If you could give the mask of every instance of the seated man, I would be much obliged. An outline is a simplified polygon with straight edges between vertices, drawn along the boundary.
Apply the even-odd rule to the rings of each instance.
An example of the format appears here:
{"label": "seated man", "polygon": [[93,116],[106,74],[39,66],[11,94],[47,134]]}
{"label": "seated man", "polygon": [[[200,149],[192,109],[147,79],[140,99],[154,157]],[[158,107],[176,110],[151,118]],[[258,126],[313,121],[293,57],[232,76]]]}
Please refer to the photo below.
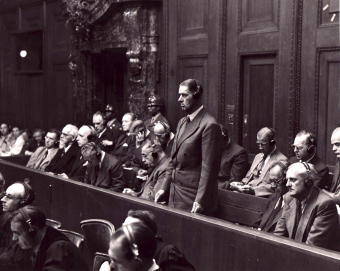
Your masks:
{"label": "seated man", "polygon": [[222,134],[223,142],[223,147],[220,172],[218,176],[218,187],[221,189],[228,189],[231,182],[235,181],[240,183],[246,175],[248,167],[249,161],[248,155],[245,149],[232,141],[228,134],[228,130],[220,124]]}
{"label": "seated man", "polygon": [[281,160],[285,160],[287,159],[276,147],[275,133],[273,129],[265,127],[260,130],[257,135],[257,143],[259,147],[260,153],[256,155],[250,169],[246,175],[241,182],[232,182],[230,188],[231,189],[242,193],[251,194],[257,196],[267,197],[271,195],[274,191],[269,180],[269,169],[274,162]]}
{"label": "seated man", "polygon": [[148,106],[148,112],[151,117],[151,118],[146,120],[145,123],[146,128],[150,131],[153,132],[155,123],[159,122],[160,121],[167,124],[169,127],[170,125],[167,119],[163,116],[161,112],[163,111],[164,106],[164,102],[159,95],[152,95],[149,97]]}
{"label": "seated man", "polygon": [[3,153],[9,153],[10,151],[11,146],[14,144],[15,140],[15,139],[12,133],[11,134],[10,126],[6,123],[1,123],[0,129],[1,133],[0,142],[0,155],[1,157]]}
{"label": "seated man", "polygon": [[[34,270],[38,271],[47,270],[63,270],[84,271],[89,270],[87,265],[76,245],[69,240],[66,236],[56,229],[53,228],[46,225],[46,218],[43,212],[37,207],[29,205],[19,209],[13,213],[13,218],[11,222],[11,229],[13,233],[13,240],[17,242],[17,251],[31,251],[31,259],[22,264],[23,270]],[[13,258],[12,262],[15,266],[16,262]]]}
{"label": "seated man", "polygon": [[330,196],[314,185],[314,181],[318,178],[314,165],[304,162],[293,163],[288,169],[287,174],[287,186],[289,191],[284,197],[285,202],[282,215],[277,224],[274,234],[290,238],[311,245],[339,251],[339,233],[340,235],[339,218],[335,203]]}
{"label": "seated man", "polygon": [[293,146],[296,157],[292,157],[289,161],[291,163],[295,163],[299,161],[309,163],[314,166],[319,177],[315,182],[315,186],[320,187],[318,188],[329,190],[331,185],[331,184],[328,180],[328,176],[329,170],[322,160],[318,157],[316,153],[317,141],[316,137],[311,133],[302,130],[296,135]]}
{"label": "seated man", "polygon": [[45,138],[45,146],[39,147],[38,148],[32,155],[26,166],[26,167],[35,169],[42,170],[44,171],[45,169],[50,163],[58,151],[59,141],[60,137],[60,133],[58,130],[54,129],[50,129],[47,134]]}
{"label": "seated man", "polygon": [[98,136],[97,143],[101,149],[107,153],[111,153],[113,150],[116,144],[121,133],[121,131],[117,129],[113,129],[107,128],[104,115],[101,112],[97,111],[93,116],[93,124]]}
{"label": "seated man", "polygon": [[172,149],[173,144],[175,135],[171,132],[170,127],[169,125],[164,122],[160,121],[159,121],[154,124],[154,129],[155,141],[157,141],[161,144],[166,146],[165,153],[166,155],[170,156]]}
{"label": "seated man", "polygon": [[60,146],[58,151],[50,163],[45,169],[45,171],[54,173],[55,174],[60,174],[62,173],[69,174],[76,159],[79,151],[78,145],[75,141],[78,133],[78,129],[75,125],[68,124],[63,128],[60,139]]}
{"label": "seated man", "polygon": [[129,131],[132,123],[136,120],[136,116],[132,113],[127,113],[123,116],[122,121],[122,132],[118,139],[116,144],[113,150],[110,154],[111,154],[119,159],[122,163],[123,164],[130,160],[131,159],[133,155],[133,151],[135,150],[136,146],[134,137],[129,135]]}
{"label": "seated man", "polygon": [[[157,241],[156,249],[153,257],[158,265],[162,271],[194,271],[195,269],[189,262],[184,255],[176,246],[163,242],[161,237],[157,236],[157,226],[154,214],[148,211],[140,210],[130,210],[127,217],[122,225],[128,225],[132,223],[142,223],[146,225],[153,233],[156,237]],[[102,265],[103,271],[108,270],[108,268],[104,269],[104,266],[108,266],[108,261]]]}
{"label": "seated man", "polygon": [[14,143],[10,146],[10,148],[9,152],[4,152],[3,151],[2,156],[10,156],[19,155],[21,152],[26,143],[29,139],[29,135],[30,131],[28,129],[20,130],[19,127],[16,126],[12,128],[12,133],[15,139]]}
{"label": "seated man", "polygon": [[[1,199],[3,213],[0,217],[0,254],[0,262],[2,262],[6,259],[11,256],[14,244],[12,240],[12,232],[10,226],[10,224],[12,213],[20,208],[29,204],[32,204],[35,199],[35,194],[32,188],[28,183],[24,182],[16,182],[8,187],[4,195]],[[1,175],[2,179],[4,177]]]}
{"label": "seated man", "polygon": [[259,229],[266,232],[274,232],[277,222],[282,214],[284,203],[283,196],[287,193],[288,189],[286,186],[286,174],[288,167],[288,161],[278,161],[273,164],[269,170],[269,179],[271,183],[275,190],[274,194],[270,195],[266,210],[261,217],[261,219],[259,222]]}
{"label": "seated man", "polygon": [[109,189],[116,192],[122,192],[125,186],[125,181],[123,175],[123,169],[120,161],[115,157],[102,151],[94,142],[91,142],[86,144],[81,148],[81,152],[84,158],[88,162],[87,167],[85,175],[84,183],[93,185],[98,187],[105,188]]}
{"label": "seated man", "polygon": [[[84,182],[85,173],[87,168],[86,166],[86,162],[87,162],[84,158],[81,152],[81,148],[79,151],[70,173],[67,176],[66,172],[59,175],[67,179],[77,180],[76,181]],[[78,130],[78,134],[76,140],[80,148],[90,142],[95,142],[97,139],[97,134],[93,126],[85,125]]]}
{"label": "seated man", "polygon": [[43,147],[45,142],[44,142],[43,138],[44,136],[44,132],[43,130],[38,128],[33,131],[33,138],[30,139],[26,147],[25,146],[25,150],[24,154],[27,155],[32,155],[39,147]]}
{"label": "seated man", "polygon": [[118,130],[122,130],[122,126],[120,122],[117,120],[117,116],[118,110],[117,108],[114,109],[112,105],[108,104],[105,109],[105,119],[106,117],[107,124],[106,124],[108,128],[113,129],[113,128]]}
{"label": "seated man", "polygon": [[[136,192],[128,188],[124,189],[123,193],[142,198],[147,200],[154,201],[155,199],[155,195],[161,187],[163,183],[165,176],[166,170],[168,166],[169,162],[168,156],[164,152],[162,146],[158,143],[152,144],[150,140],[147,140],[142,148],[142,159],[144,163],[154,170],[152,172],[149,176],[146,176],[146,181],[141,182],[142,187],[140,191],[136,188]],[[143,176],[137,176],[137,178],[143,178]]]}

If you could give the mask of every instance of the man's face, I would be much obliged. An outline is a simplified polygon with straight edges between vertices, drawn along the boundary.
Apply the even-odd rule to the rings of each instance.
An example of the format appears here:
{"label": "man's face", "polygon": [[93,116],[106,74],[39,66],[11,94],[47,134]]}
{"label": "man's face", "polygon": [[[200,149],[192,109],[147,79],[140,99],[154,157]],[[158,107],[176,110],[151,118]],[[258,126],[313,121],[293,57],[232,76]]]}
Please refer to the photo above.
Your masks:
{"label": "man's face", "polygon": [[124,115],[122,119],[122,125],[123,131],[128,132],[130,128],[130,126],[132,122],[132,117],[129,115]]}
{"label": "man's face", "polygon": [[84,160],[88,161],[90,163],[94,166],[98,165],[100,161],[100,157],[97,156],[95,151],[93,150],[89,150],[87,151],[82,153]]}
{"label": "man's face", "polygon": [[24,187],[20,184],[17,183],[12,185],[7,188],[5,196],[1,199],[2,207],[4,212],[12,212],[20,208],[20,202],[24,195]]}
{"label": "man's face", "polygon": [[340,131],[337,132],[336,132],[332,135],[331,139],[332,149],[335,154],[336,155],[338,160],[340,160]]}
{"label": "man's face", "polygon": [[142,151],[142,162],[146,164],[147,165],[149,166],[147,167],[151,167],[155,166],[155,159],[152,155],[152,149],[150,148],[143,148]]}
{"label": "man's face", "polygon": [[90,128],[86,126],[83,126],[79,129],[78,134],[78,135],[76,139],[79,147],[81,147],[86,144],[88,143],[88,137],[91,133],[91,132]]}
{"label": "man's face", "polygon": [[270,146],[270,143],[268,139],[266,134],[257,134],[257,140],[256,142],[259,148],[260,152],[262,152],[265,156],[269,155],[272,150],[272,146]]}
{"label": "man's face", "polygon": [[33,135],[34,140],[35,139],[37,143],[40,143],[42,140],[42,134],[39,130],[37,133],[36,131]]}
{"label": "man's face", "polygon": [[153,116],[154,115],[156,115],[159,111],[160,110],[159,106],[148,105],[148,113]]}
{"label": "man's face", "polygon": [[95,129],[98,134],[102,132],[105,128],[104,120],[101,115],[95,115],[93,118],[93,124]]}
{"label": "man's face", "polygon": [[45,144],[46,148],[50,149],[54,147],[54,145],[57,140],[57,134],[55,133],[51,133],[49,131],[45,137]]}
{"label": "man's face", "polygon": [[274,166],[270,171],[269,179],[273,188],[275,188],[275,192],[278,193],[282,193],[284,189],[285,185],[283,182],[283,174],[282,170],[280,166]]}
{"label": "man's face", "polygon": [[121,245],[123,237],[125,236],[120,236],[119,238],[110,241],[110,245],[109,248],[108,253],[111,259],[112,260],[110,266],[115,269],[113,270],[124,271],[133,271],[137,270],[135,261],[126,258],[124,251]]}
{"label": "man's face", "polygon": [[294,152],[298,160],[300,160],[304,161],[308,160],[310,155],[308,152],[308,147],[309,147],[306,143],[306,137],[304,136],[299,136],[295,138],[293,146],[294,148]]}
{"label": "man's face", "polygon": [[12,132],[15,138],[18,138],[20,135],[20,129],[18,127],[14,127],[12,130]]}
{"label": "man's face", "polygon": [[11,225],[11,229],[13,233],[13,241],[17,242],[21,249],[28,249],[33,247],[33,238],[30,237],[29,234],[28,230],[24,229],[20,222],[12,222]]}
{"label": "man's face", "polygon": [[294,164],[290,167],[288,169],[286,177],[287,179],[287,186],[289,190],[289,193],[292,197],[297,198],[301,197],[301,195],[306,194],[308,190],[308,189],[304,183],[306,178],[303,174],[299,173],[301,172],[301,165],[302,167],[304,166],[300,163],[298,164]]}
{"label": "man's face", "polygon": [[192,92],[185,86],[180,86],[179,89],[179,97],[178,102],[179,100],[180,104],[182,110],[187,112],[188,111],[190,112],[194,105],[196,105],[197,101],[197,100],[193,98],[193,92]]}
{"label": "man's face", "polygon": [[164,125],[158,124],[156,124],[154,128],[154,133],[156,137],[156,141],[157,141],[162,144],[167,143],[168,139],[165,136],[166,132],[163,126]]}
{"label": "man's face", "polygon": [[66,147],[70,145],[74,139],[73,135],[71,134],[71,130],[73,130],[69,127],[64,127],[61,134],[60,141],[63,146]]}
{"label": "man's face", "polygon": [[106,119],[108,120],[112,120],[114,117],[114,113],[111,111],[106,111],[105,114]]}
{"label": "man's face", "polygon": [[1,124],[0,128],[2,135],[7,135],[8,133],[8,128],[7,124]]}

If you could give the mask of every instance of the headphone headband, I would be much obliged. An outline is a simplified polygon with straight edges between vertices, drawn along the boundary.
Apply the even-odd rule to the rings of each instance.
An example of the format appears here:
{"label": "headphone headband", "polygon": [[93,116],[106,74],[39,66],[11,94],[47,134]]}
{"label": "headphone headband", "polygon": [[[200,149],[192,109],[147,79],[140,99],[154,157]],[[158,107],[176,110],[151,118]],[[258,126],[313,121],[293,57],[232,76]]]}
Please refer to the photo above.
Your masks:
{"label": "headphone headband", "polygon": [[308,174],[309,174],[309,173],[311,169],[309,165],[307,165],[309,164],[305,162],[301,162],[304,166],[305,167]]}
{"label": "headphone headband", "polygon": [[133,231],[131,225],[124,225],[123,228],[124,233],[127,238],[128,241],[130,245],[130,249],[132,253],[133,254],[135,259],[139,259],[139,252],[138,247],[134,239],[133,235]]}
{"label": "headphone headband", "polygon": [[30,218],[26,209],[26,207],[21,207],[23,208],[19,208],[18,210],[22,216],[24,220],[28,226],[29,227],[28,231],[31,238],[33,238],[37,235],[37,231],[33,228],[32,221],[32,219]]}

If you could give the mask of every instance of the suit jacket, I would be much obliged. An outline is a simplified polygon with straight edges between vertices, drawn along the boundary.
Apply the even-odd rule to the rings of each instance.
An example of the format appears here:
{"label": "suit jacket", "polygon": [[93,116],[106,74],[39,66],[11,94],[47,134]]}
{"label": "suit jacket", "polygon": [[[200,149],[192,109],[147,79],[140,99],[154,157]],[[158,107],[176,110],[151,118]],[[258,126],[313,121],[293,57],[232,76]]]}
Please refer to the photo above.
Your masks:
{"label": "suit jacket", "polygon": [[109,154],[105,153],[105,155],[100,168],[97,179],[95,173],[95,167],[90,163],[88,163],[86,172],[85,177],[84,183],[93,185],[99,187],[103,188],[107,188],[116,192],[122,192],[125,186],[125,181],[123,175],[123,169],[120,161],[115,157]]}
{"label": "suit jacket", "polygon": [[171,154],[172,149],[174,141],[174,138],[169,141],[165,150],[165,154],[168,156],[172,155]]}
{"label": "suit jacket", "polygon": [[70,173],[79,151],[79,147],[77,143],[75,141],[63,156],[62,157],[63,149],[58,149],[57,153],[56,154],[50,163],[45,169],[45,171],[50,172],[52,172],[58,174],[64,173],[68,175]]}
{"label": "suit jacket", "polygon": [[[117,129],[114,129],[106,128],[105,132],[98,138],[96,142],[103,151],[109,154],[110,153],[112,152],[117,142],[120,135],[121,135],[121,131]],[[103,140],[107,140],[112,142],[114,143],[110,146],[105,146],[101,143]]]}
{"label": "suit jacket", "polygon": [[185,122],[185,117],[179,121],[168,168],[165,181],[162,187],[163,190],[170,191],[169,205],[184,210],[191,211],[194,202],[197,202],[203,206],[207,215],[218,208],[218,197],[217,176],[219,171],[222,151],[222,140],[220,128],[216,120],[203,108],[198,113],[194,119],[188,124],[179,138],[180,126]]}
{"label": "suit jacket", "polygon": [[154,124],[159,121],[161,121],[169,125],[170,127],[170,125],[167,119],[160,113],[152,122],[152,118],[148,119],[144,122],[147,129],[153,133]]}
{"label": "suit jacket", "polygon": [[[335,204],[331,197],[324,192],[319,188],[314,186],[310,196],[307,201],[307,203],[302,215],[296,231],[295,240],[316,246],[339,251],[339,235],[340,231],[339,222],[339,218]],[[274,234],[291,238],[293,233],[296,218],[297,200],[289,196],[289,192],[284,196],[285,204],[282,215],[277,224]]]}
{"label": "suit jacket", "polygon": [[333,179],[332,182],[330,191],[331,193],[335,193],[334,200],[336,203],[336,204],[340,205],[340,162],[338,161],[335,166],[334,171]]}
{"label": "suit jacket", "polygon": [[131,159],[133,155],[133,153],[136,148],[136,146],[134,138],[131,136],[126,135],[126,134],[124,131],[119,137],[115,146],[113,150],[110,154],[118,158],[122,163],[123,164],[127,161]]}
{"label": "suit jacket", "polygon": [[263,155],[262,153],[257,154],[255,157],[250,169],[247,173],[245,178],[241,181],[245,184],[247,184],[252,187],[254,191],[256,196],[268,197],[269,196],[274,192],[274,190],[271,186],[271,184],[269,180],[269,169],[274,162],[281,160],[286,160],[287,158],[277,149],[275,149],[272,154],[271,154],[269,159],[265,165],[262,169],[260,176],[257,179],[249,180],[254,170],[261,160]]}
{"label": "suit jacket", "polygon": [[141,198],[149,200],[154,201],[155,197],[155,195],[161,188],[164,181],[165,176],[166,172],[169,162],[168,156],[166,154],[158,163],[155,167],[151,174],[148,178],[141,190],[141,191],[137,193],[137,196]]}
{"label": "suit jacket", "polygon": [[272,219],[270,219],[275,207],[279,200],[279,199],[284,196],[278,193],[272,193],[274,194],[270,195],[268,203],[265,212],[263,213],[259,228],[261,228],[262,231],[269,232],[273,233],[277,224],[277,223],[281,216],[283,211],[283,209],[282,204],[280,207],[279,205],[279,210]]}
{"label": "suit jacket", "polygon": [[230,143],[226,142],[222,142],[224,143],[223,153],[222,151],[221,168],[218,177],[218,187],[222,189],[228,189],[229,183],[235,181],[240,182],[245,176],[247,172],[249,161],[248,155],[245,149],[232,141]]}
{"label": "suit jacket", "polygon": [[50,164],[53,158],[54,158],[58,151],[58,148],[54,148],[50,150],[50,152],[46,157],[44,160],[44,153],[47,148],[45,147],[39,147],[31,156],[26,166],[26,167],[31,168],[42,170],[44,171],[46,167]]}
{"label": "suit jacket", "polygon": [[[327,181],[329,180],[328,177],[329,169],[317,155],[316,155],[307,163],[314,165],[316,171],[318,176],[321,178],[319,179],[314,181],[314,185],[322,189],[330,190],[331,186],[331,181]],[[300,161],[295,156],[289,159],[289,161],[292,163],[296,163]]]}
{"label": "suit jacket", "polygon": [[87,167],[86,162],[87,162],[83,157],[80,150],[79,150],[78,154],[71,170],[68,176],[69,178],[70,179],[81,182],[84,182],[85,174]]}

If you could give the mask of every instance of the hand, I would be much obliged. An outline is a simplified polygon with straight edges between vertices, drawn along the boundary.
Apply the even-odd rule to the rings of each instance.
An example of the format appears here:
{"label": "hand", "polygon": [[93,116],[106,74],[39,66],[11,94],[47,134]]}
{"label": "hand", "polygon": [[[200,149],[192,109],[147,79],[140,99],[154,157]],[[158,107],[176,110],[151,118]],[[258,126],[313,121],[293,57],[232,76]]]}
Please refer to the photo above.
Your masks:
{"label": "hand", "polygon": [[113,144],[113,142],[108,140],[103,140],[102,143],[104,146],[112,146]]}
{"label": "hand", "polygon": [[25,151],[25,155],[32,155],[34,153],[27,150]]}
{"label": "hand", "polygon": [[243,183],[239,182],[231,182],[230,185],[230,190],[235,191],[235,190],[238,191],[238,188],[241,186],[243,186]]}
{"label": "hand", "polygon": [[141,169],[139,169],[137,173],[138,176],[143,177],[147,175],[147,170]]}
{"label": "hand", "polygon": [[255,194],[255,193],[252,187],[248,185],[244,185],[244,186],[239,187],[239,191],[246,194]]}
{"label": "hand", "polygon": [[155,203],[160,203],[158,202],[161,197],[165,194],[165,190],[160,190],[156,193],[155,198]]}
{"label": "hand", "polygon": [[192,213],[203,213],[204,209],[204,207],[200,204],[198,202],[194,202],[191,212]]}
{"label": "hand", "polygon": [[131,189],[129,188],[124,188],[123,192],[121,193],[133,196],[137,196],[137,193]]}
{"label": "hand", "polygon": [[136,136],[136,142],[137,144],[143,142],[144,140],[144,131],[140,131]]}
{"label": "hand", "polygon": [[69,179],[68,175],[67,175],[64,173],[60,174],[58,174],[58,176],[68,179]]}

